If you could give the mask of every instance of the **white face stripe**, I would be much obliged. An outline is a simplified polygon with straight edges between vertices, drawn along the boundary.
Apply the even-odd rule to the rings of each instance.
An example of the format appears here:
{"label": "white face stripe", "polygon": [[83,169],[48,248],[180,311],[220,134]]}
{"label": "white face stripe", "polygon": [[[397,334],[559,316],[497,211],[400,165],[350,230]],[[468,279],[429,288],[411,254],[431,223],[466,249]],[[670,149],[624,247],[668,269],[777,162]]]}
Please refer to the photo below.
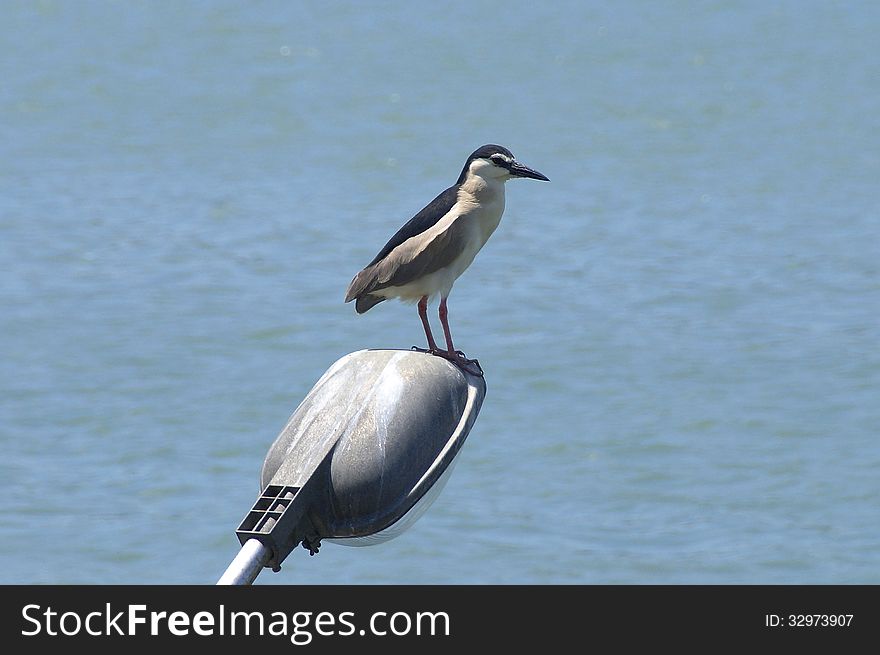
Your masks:
{"label": "white face stripe", "polygon": [[469,175],[487,178],[500,178],[507,179],[510,177],[509,164],[515,160],[500,153],[498,153],[491,156],[502,158],[507,165],[497,164],[489,158],[478,158],[473,160],[470,164],[468,170]]}

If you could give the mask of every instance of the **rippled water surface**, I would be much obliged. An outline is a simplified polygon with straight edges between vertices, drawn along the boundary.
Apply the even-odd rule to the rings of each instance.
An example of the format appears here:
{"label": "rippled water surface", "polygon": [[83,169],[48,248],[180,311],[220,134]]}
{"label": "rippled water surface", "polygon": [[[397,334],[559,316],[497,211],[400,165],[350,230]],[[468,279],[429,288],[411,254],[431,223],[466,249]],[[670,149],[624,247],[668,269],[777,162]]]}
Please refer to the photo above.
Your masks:
{"label": "rippled water surface", "polygon": [[431,510],[403,537],[368,549],[329,545],[313,558],[298,549],[279,574],[263,573],[261,583],[880,583],[880,54],[878,5],[817,2],[605,3],[464,3],[455,5],[308,3],[75,3],[47,1],[6,5],[0,27],[0,482],[0,582],[42,583],[214,583],[238,549],[234,530],[255,498],[263,456],[287,418],[319,376],[342,355],[366,347],[408,347],[424,339],[414,307],[388,302],[361,317],[341,301],[348,282],[403,222],[454,179],[468,153],[483,142],[502,143],[553,181],[509,183],[504,221],[449,298],[456,344],[483,363],[488,397],[449,483]]}

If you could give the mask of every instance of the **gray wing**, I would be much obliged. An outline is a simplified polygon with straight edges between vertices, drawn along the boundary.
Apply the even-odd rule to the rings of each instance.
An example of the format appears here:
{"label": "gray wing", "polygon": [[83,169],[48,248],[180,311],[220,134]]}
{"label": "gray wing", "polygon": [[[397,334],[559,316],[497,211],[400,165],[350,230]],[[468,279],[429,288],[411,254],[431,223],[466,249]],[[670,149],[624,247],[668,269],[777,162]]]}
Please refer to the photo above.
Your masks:
{"label": "gray wing", "polygon": [[447,229],[422,246],[417,237],[409,248],[406,243],[393,251],[381,262],[377,264],[377,286],[373,289],[378,289],[395,286],[402,286],[445,267],[452,263],[462,252],[466,243],[465,218],[459,217],[454,220]]}
{"label": "gray wing", "polygon": [[389,252],[383,259],[361,271],[352,281],[346,295],[346,302],[369,294],[374,291],[390,287],[402,286],[451,264],[462,252],[467,242],[465,226],[466,219],[459,217],[452,222],[448,228],[427,242],[420,242],[418,236],[401,244]]}

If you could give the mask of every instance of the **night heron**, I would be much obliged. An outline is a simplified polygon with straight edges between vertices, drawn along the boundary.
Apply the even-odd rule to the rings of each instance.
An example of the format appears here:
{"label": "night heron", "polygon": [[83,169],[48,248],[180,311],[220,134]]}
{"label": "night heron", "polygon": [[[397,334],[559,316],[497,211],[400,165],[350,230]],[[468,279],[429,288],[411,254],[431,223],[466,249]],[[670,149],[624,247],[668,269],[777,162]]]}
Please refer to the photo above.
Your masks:
{"label": "night heron", "polygon": [[[513,178],[527,178],[550,181],[545,175],[518,162],[506,147],[490,144],[478,148],[467,159],[456,183],[440,194],[396,232],[372,261],[354,277],[346,292],[345,303],[356,299],[355,310],[361,314],[390,297],[416,303],[428,342],[427,352],[446,358],[471,373],[480,374],[479,365],[454,347],[448,322],[447,299],[455,281],[466,269],[497,227],[505,207],[504,183]],[[427,314],[428,299],[440,294],[439,315],[446,342],[446,350],[438,348],[431,331]]]}

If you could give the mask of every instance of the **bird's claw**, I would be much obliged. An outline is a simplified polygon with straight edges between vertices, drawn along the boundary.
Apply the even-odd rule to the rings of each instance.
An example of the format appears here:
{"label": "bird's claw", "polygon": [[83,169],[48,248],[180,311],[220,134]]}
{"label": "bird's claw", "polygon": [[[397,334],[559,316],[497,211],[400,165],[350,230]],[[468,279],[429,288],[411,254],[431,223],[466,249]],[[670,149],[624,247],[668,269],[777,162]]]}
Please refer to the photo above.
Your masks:
{"label": "bird's claw", "polygon": [[463,351],[457,350],[452,353],[448,351],[437,348],[420,348],[412,345],[411,350],[438,356],[454,364],[467,373],[480,377],[484,376],[483,371],[477,359],[468,359]]}
{"label": "bird's claw", "polygon": [[[479,377],[484,377],[483,371],[477,359],[468,359],[461,354],[461,356],[451,361],[464,371],[472,375]],[[457,351],[457,355],[461,353],[461,351]]]}

